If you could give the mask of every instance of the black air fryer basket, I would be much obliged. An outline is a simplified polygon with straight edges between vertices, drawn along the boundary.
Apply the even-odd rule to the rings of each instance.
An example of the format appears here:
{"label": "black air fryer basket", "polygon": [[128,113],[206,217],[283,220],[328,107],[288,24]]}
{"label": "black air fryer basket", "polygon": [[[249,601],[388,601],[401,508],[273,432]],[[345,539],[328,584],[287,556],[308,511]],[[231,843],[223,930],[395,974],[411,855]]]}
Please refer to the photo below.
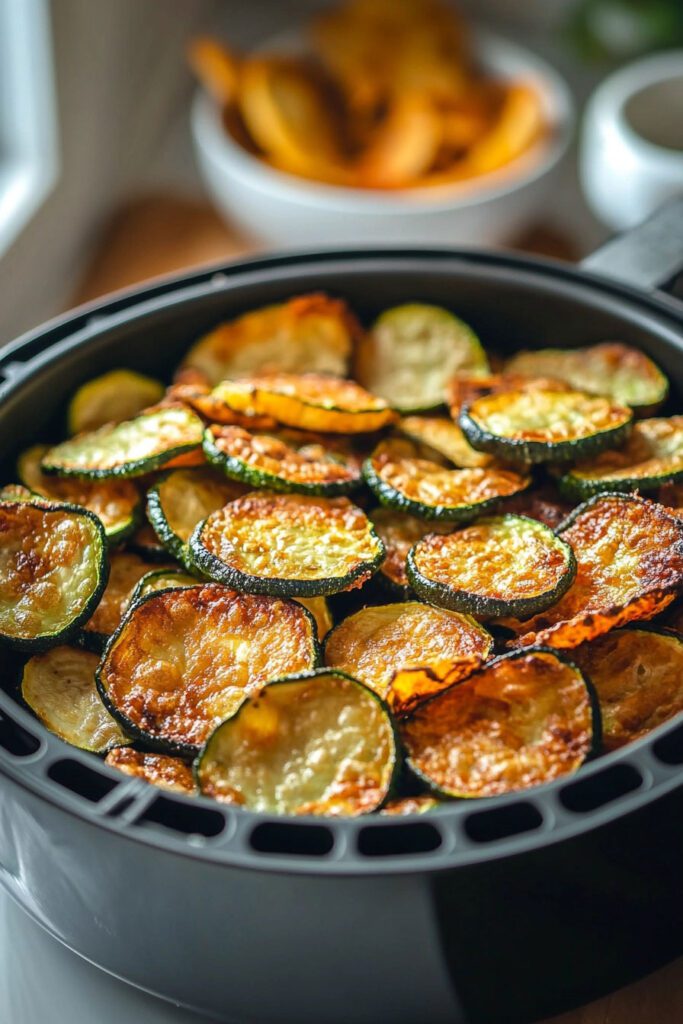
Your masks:
{"label": "black air fryer basket", "polygon": [[[160,791],[123,775],[47,733],[17,702],[13,658],[4,652],[0,696],[0,883],[29,914],[65,944],[113,974],[154,993],[228,1021],[262,1024],[500,1024],[531,1021],[591,999],[683,953],[683,722],[673,721],[636,743],[587,765],[574,777],[526,792],[485,801],[455,801],[426,815],[405,818],[281,819]],[[639,346],[662,366],[680,396],[683,392],[683,304],[655,289],[683,267],[683,200],[577,268],[499,253],[413,250],[325,252],[258,259],[185,276],[82,309],[20,339],[0,356],[0,453],[8,479],[17,450],[58,430],[67,398],[83,380],[120,365],[167,377],[192,340],[221,320],[298,293],[319,289],[344,296],[366,321],[381,309],[412,297],[455,309],[491,347],[574,346],[613,338]]]}

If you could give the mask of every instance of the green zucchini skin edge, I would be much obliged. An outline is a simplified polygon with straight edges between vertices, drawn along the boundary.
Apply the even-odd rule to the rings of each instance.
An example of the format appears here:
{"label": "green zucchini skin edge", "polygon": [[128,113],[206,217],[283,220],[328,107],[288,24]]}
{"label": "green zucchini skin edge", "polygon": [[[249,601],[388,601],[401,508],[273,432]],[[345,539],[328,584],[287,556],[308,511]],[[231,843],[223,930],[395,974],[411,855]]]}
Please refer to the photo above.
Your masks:
{"label": "green zucchini skin edge", "polygon": [[88,470],[78,470],[68,469],[61,466],[44,463],[42,469],[45,474],[89,480],[126,479],[144,475],[157,470],[163,469],[167,463],[198,448],[197,444],[186,444],[165,451],[154,456],[127,462],[111,470],[92,469]]}
{"label": "green zucchini skin edge", "polygon": [[202,520],[196,527],[189,541],[189,550],[193,565],[190,572],[199,571],[210,580],[223,584],[239,592],[283,598],[330,596],[347,590],[356,580],[367,575],[374,576],[386,555],[384,544],[371,526],[370,535],[378,547],[378,553],[372,560],[360,563],[349,573],[341,577],[330,577],[317,580],[299,580],[274,577],[270,578],[251,575],[227,565],[203,546],[201,537],[206,520]]}
{"label": "green zucchini skin edge", "polygon": [[325,484],[310,484],[291,482],[280,476],[256,469],[236,457],[227,455],[219,450],[215,444],[209,429],[204,431],[203,449],[209,463],[220,470],[231,479],[242,482],[256,489],[267,489],[281,493],[291,493],[327,497],[343,496],[351,493],[363,484],[361,475],[348,481],[336,481]]}
{"label": "green zucchini skin edge", "polygon": [[[616,498],[623,501],[628,501],[638,503],[645,502],[649,499],[642,498],[635,494],[616,491],[604,491],[592,496],[574,508],[556,528],[554,532],[558,537],[572,526],[581,515],[592,507],[599,501],[605,498]],[[661,511],[666,511],[663,506]],[[673,514],[669,513],[673,519]]]}
{"label": "green zucchini skin edge", "polygon": [[21,502],[44,511],[67,512],[86,517],[95,524],[99,541],[98,564],[98,584],[81,611],[64,629],[59,632],[34,638],[14,638],[0,632],[0,643],[15,650],[35,653],[39,653],[66,642],[78,636],[81,627],[92,615],[103,594],[109,578],[109,565],[107,557],[108,547],[105,531],[100,519],[93,513],[83,507],[67,503],[50,503],[41,498],[33,502]]}
{"label": "green zucchini skin edge", "polygon": [[[508,600],[490,598],[451,587],[423,576],[415,564],[414,553],[419,541],[409,550],[405,569],[413,589],[420,599],[435,606],[489,619],[509,617],[525,620],[549,608],[563,596],[575,580],[578,565],[573,551],[550,527],[543,527],[553,539],[562,543],[566,560],[566,571],[553,589],[542,594],[524,598],[512,598]],[[518,516],[537,525],[537,521],[525,516]]]}
{"label": "green zucchini skin edge", "polygon": [[[143,743],[147,749],[155,752],[175,755],[187,758],[195,758],[203,748],[201,745],[184,743],[155,735],[144,730],[118,708],[110,698],[101,676],[101,671],[110,651],[119,638],[131,614],[145,603],[162,594],[167,594],[172,588],[168,590],[152,592],[131,603],[116,631],[108,640],[103,652],[101,660],[95,674],[97,690],[106,708],[126,733],[134,739]],[[317,671],[322,659],[321,645],[318,639],[316,623],[310,612],[299,604],[298,607],[309,619],[311,626],[311,635],[312,659]],[[202,581],[198,581],[197,586],[206,585]]]}
{"label": "green zucchini skin edge", "polygon": [[[584,759],[583,765],[599,756],[602,750],[602,722],[600,706],[596,689],[588,676],[568,657],[560,650],[540,645],[506,653],[490,660],[460,683],[465,683],[478,674],[489,669],[500,662],[519,658],[526,654],[541,653],[551,654],[574,670],[581,678],[588,694],[591,712],[592,730],[592,744]],[[456,795],[440,788],[413,763],[406,751],[406,767],[427,789],[430,794],[446,800],[459,800],[496,799],[489,797],[479,797],[475,795]],[[419,707],[421,711],[431,702],[439,698],[446,690],[426,699]],[[531,787],[535,792],[553,782]],[[523,794],[527,790],[515,790],[516,795]],[[568,775],[564,778],[569,779],[573,775]]]}
{"label": "green zucchini skin edge", "polygon": [[189,555],[187,546],[183,541],[170,527],[163,508],[159,487],[175,470],[171,470],[160,479],[156,483],[147,493],[146,515],[149,522],[165,550],[187,570],[191,573],[195,570]]}
{"label": "green zucchini skin edge", "polygon": [[[341,670],[323,667],[319,667],[310,671],[283,676],[269,682],[261,689],[285,683],[300,682],[321,676],[331,675],[348,680],[369,694],[378,703],[390,725],[394,749],[392,772],[385,796],[379,805],[367,814],[375,813],[396,795],[403,764],[404,753],[403,746],[394,718],[385,701],[361,681]],[[207,753],[212,740],[223,726],[237,717],[248,700],[246,697],[232,715],[217,725],[199,751],[193,763],[193,772],[199,793],[203,796],[199,778],[199,771],[203,760]]]}
{"label": "green zucchini skin edge", "polygon": [[595,479],[585,480],[572,474],[571,470],[557,481],[558,489],[561,495],[570,499],[583,501],[595,496],[611,493],[631,493],[635,491],[654,491],[667,484],[679,483],[683,481],[683,470],[668,473],[657,476],[645,477],[634,479],[625,478],[604,480]]}
{"label": "green zucchini skin edge", "polygon": [[[452,506],[430,506],[408,498],[396,489],[388,484],[375,472],[371,456],[363,462],[363,478],[382,506],[393,508],[424,520],[445,521],[460,523],[468,523],[485,513],[493,512],[504,504],[506,500],[516,497],[530,487],[532,483],[531,478],[526,485],[510,495],[492,497],[474,505]],[[456,468],[452,472],[459,472]]]}
{"label": "green zucchini skin edge", "polygon": [[[180,576],[187,575],[183,569],[152,569],[139,580],[134,589],[131,595],[129,609],[139,602],[145,595],[141,592],[146,581],[151,576],[162,575],[171,576],[175,575]],[[159,593],[177,589],[186,589],[191,586],[200,584],[205,581],[196,578],[196,584],[184,584],[177,587],[171,585],[149,592],[158,594]]]}
{"label": "green zucchini skin edge", "polygon": [[574,461],[583,460],[599,454],[608,449],[618,447],[628,438],[634,422],[634,415],[632,409],[630,418],[623,423],[598,432],[583,438],[558,442],[525,441],[501,437],[482,428],[470,415],[468,406],[460,412],[459,424],[473,448],[493,454],[503,461],[530,464],[563,461]]}

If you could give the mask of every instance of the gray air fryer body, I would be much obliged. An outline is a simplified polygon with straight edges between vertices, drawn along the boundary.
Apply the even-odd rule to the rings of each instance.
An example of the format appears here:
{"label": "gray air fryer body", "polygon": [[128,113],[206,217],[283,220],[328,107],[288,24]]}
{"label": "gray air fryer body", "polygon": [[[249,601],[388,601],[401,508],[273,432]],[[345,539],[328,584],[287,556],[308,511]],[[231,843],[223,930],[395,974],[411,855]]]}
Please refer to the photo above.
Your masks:
{"label": "gray air fryer body", "polygon": [[[126,778],[47,733],[17,702],[17,659],[3,651],[0,697],[0,880],[9,893],[54,936],[96,964],[139,987],[228,1021],[268,1024],[495,1024],[536,1019],[589,999],[683,952],[683,723],[674,721],[641,741],[585,766],[575,778],[495,800],[451,803],[427,815],[405,818],[283,820],[155,790],[140,780]],[[571,346],[615,338],[641,347],[665,369],[679,395],[683,390],[683,313],[677,301],[553,263],[503,255],[440,251],[361,251],[268,258],[185,276],[78,311],[14,343],[0,361],[0,447],[7,479],[18,449],[60,430],[66,400],[81,382],[111,367],[128,366],[168,378],[190,342],[218,322],[245,310],[313,289],[343,295],[366,321],[384,307],[413,298],[449,306],[472,324],[488,347],[501,350],[547,345]],[[682,220],[683,204],[644,229],[639,246],[622,239],[598,270],[623,272],[653,285],[664,266],[673,274],[672,248],[662,244],[661,232]]]}

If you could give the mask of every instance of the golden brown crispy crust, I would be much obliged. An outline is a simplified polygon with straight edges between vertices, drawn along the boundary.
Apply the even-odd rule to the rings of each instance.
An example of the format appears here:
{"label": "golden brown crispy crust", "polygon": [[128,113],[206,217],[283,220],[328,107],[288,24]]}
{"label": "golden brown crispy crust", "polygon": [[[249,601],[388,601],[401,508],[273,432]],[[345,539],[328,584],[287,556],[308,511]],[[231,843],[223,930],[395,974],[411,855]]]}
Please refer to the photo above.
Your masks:
{"label": "golden brown crispy crust", "polygon": [[570,524],[560,535],[573,549],[578,563],[575,581],[563,597],[551,608],[527,621],[505,620],[502,624],[518,633],[511,646],[526,646],[539,643],[560,648],[570,648],[632,621],[652,618],[670,604],[683,586],[683,524],[666,512],[661,505],[634,496],[604,495],[581,506]]}
{"label": "golden brown crispy crust", "polygon": [[183,589],[155,593],[135,607],[110,646],[100,671],[101,685],[111,705],[139,730],[155,739],[167,740],[181,749],[201,745],[215,726],[234,711],[244,697],[272,678],[313,668],[315,660],[314,622],[298,603],[269,597],[239,594],[215,583]]}
{"label": "golden brown crispy crust", "polygon": [[593,725],[590,695],[581,674],[549,652],[533,651],[522,657],[498,659],[465,681],[418,707],[413,714],[402,722],[401,733],[411,765],[438,789],[449,795],[465,797],[492,796],[531,787],[576,771],[591,750],[593,743]]}
{"label": "golden brown crispy crust", "polygon": [[196,786],[190,766],[181,758],[163,754],[138,751],[129,747],[116,747],[109,752],[104,760],[106,764],[129,776],[140,778],[154,785],[166,790],[194,795],[196,791]]}

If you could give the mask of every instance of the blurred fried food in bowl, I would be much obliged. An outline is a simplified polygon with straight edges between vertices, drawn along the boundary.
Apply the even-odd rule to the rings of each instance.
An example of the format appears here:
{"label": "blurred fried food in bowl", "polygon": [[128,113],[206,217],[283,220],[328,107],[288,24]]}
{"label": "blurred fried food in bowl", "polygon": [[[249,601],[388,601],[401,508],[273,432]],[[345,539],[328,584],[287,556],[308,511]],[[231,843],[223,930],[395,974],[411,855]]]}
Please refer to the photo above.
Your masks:
{"label": "blurred fried food in bowl", "polygon": [[202,86],[193,109],[192,125],[199,164],[215,200],[228,217],[264,240],[287,245],[389,240],[500,243],[537,210],[550,171],[557,165],[571,133],[572,103],[565,84],[547,64],[511,42],[467,26],[438,0],[349,0],[340,7],[319,16],[305,32],[274,40],[251,55],[236,54],[214,39],[202,38],[191,43],[188,59]]}

